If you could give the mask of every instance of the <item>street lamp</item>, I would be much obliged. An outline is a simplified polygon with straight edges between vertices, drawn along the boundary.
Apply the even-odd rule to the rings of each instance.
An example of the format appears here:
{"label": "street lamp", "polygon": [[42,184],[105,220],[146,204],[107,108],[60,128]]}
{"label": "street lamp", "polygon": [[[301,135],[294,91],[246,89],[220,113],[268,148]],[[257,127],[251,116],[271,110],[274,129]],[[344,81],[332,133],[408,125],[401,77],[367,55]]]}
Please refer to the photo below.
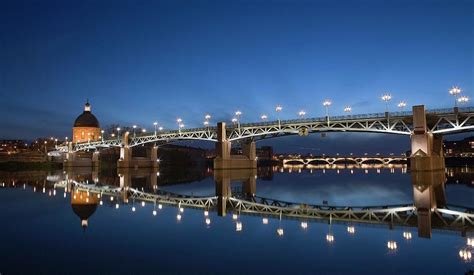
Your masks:
{"label": "street lamp", "polygon": [[163,129],[163,127],[161,126],[157,129],[160,131],[164,130]]}
{"label": "street lamp", "polygon": [[142,133],[146,133],[146,129],[144,127],[142,130]]}
{"label": "street lamp", "polygon": [[231,120],[234,125],[234,127],[238,120],[236,119],[238,118],[233,117],[235,118],[231,118],[233,119]]}
{"label": "street lamp", "polygon": [[158,122],[155,122],[153,123],[154,127],[154,134],[156,137],[157,133],[157,128]]}
{"label": "street lamp", "polygon": [[239,131],[240,133],[240,117],[242,114],[242,112],[238,110],[238,111],[235,112],[235,115],[237,119],[237,122]]}
{"label": "street lamp", "polygon": [[133,130],[133,135],[135,138],[136,134],[135,131],[137,127],[137,125],[134,125],[132,126]]}
{"label": "street lamp", "polygon": [[458,95],[462,92],[461,88],[457,86],[454,86],[449,90],[449,94],[455,97],[455,107],[457,107],[457,106],[458,98],[457,100]]}
{"label": "street lamp", "polygon": [[350,105],[349,107],[348,105],[344,107],[344,112],[349,113],[353,110],[352,109]]}
{"label": "street lamp", "polygon": [[302,110],[297,114],[301,117],[299,118],[304,118],[304,117],[306,114],[307,113],[303,110]]}
{"label": "street lamp", "polygon": [[177,121],[178,127],[179,134],[181,131],[182,120],[183,121],[181,118],[177,118],[176,123]]}
{"label": "street lamp", "polygon": [[400,101],[397,106],[403,111],[404,109],[407,105],[406,101]]}
{"label": "street lamp", "polygon": [[328,109],[331,104],[332,104],[331,100],[327,99],[325,101],[324,99],[323,105],[326,109],[326,117],[329,117]]}
{"label": "street lamp", "polygon": [[209,120],[211,119],[211,115],[207,114],[205,116],[204,126],[207,127],[208,127],[210,123]]}
{"label": "street lamp", "polygon": [[117,132],[117,138],[120,139],[120,132],[121,128],[119,127],[116,128]]}
{"label": "street lamp", "polygon": [[384,101],[386,105],[386,112],[390,111],[389,110],[388,107],[388,103],[392,98],[391,94],[387,93],[383,94],[381,98],[383,102]]}
{"label": "street lamp", "polygon": [[[101,130],[101,140],[103,141],[104,130]],[[67,139],[67,138],[66,137],[66,139]]]}
{"label": "street lamp", "polygon": [[266,116],[268,115],[263,114],[261,117],[262,120],[265,121],[266,121],[268,117]]}
{"label": "street lamp", "polygon": [[460,104],[464,104],[468,102],[469,100],[470,99],[466,96],[462,96],[457,99],[457,100]]}
{"label": "street lamp", "polygon": [[282,107],[281,105],[277,105],[275,108],[275,110],[277,114],[278,125],[280,129],[280,125],[281,126],[279,113],[282,111]]}

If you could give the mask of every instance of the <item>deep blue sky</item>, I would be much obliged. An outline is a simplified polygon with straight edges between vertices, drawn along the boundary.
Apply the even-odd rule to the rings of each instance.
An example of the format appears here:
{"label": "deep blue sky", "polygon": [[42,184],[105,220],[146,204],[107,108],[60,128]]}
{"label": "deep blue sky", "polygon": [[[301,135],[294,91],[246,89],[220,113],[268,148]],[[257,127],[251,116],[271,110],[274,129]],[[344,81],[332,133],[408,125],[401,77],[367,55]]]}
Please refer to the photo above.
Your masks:
{"label": "deep blue sky", "polygon": [[153,121],[157,120],[167,128],[176,127],[175,119],[179,116],[184,119],[186,126],[201,126],[204,113],[209,112],[215,120],[229,120],[236,109],[243,111],[243,121],[256,121],[262,113],[273,116],[275,104],[283,104],[282,118],[293,118],[300,109],[305,109],[310,117],[325,114],[321,104],[324,98],[332,98],[331,114],[341,114],[345,104],[351,104],[355,113],[380,112],[385,109],[379,98],[384,91],[390,91],[394,97],[392,107],[400,100],[406,100],[409,105],[424,104],[429,108],[450,107],[454,103],[447,91],[453,85],[461,86],[467,95],[472,95],[474,70],[474,1],[468,1],[255,1],[4,1],[0,5],[0,87],[2,102],[0,110],[0,138],[32,138],[40,136],[69,136],[74,119],[82,110],[85,99],[89,97],[94,112],[103,126],[113,123],[146,125],[151,130]]}

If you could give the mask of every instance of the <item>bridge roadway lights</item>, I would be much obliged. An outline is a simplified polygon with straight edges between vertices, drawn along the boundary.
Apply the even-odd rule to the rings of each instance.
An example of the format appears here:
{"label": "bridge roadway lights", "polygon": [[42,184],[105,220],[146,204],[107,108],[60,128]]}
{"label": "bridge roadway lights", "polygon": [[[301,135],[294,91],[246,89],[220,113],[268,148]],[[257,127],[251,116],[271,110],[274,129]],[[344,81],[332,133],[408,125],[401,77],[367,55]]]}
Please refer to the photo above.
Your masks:
{"label": "bridge roadway lights", "polygon": [[214,161],[214,170],[229,169],[257,169],[256,146],[255,142],[251,142],[247,143],[242,146],[243,155],[231,155],[231,142],[227,140],[226,130],[226,126],[225,122],[219,122],[217,125],[217,136],[216,151],[217,155]]}
{"label": "bridge roadway lights", "polygon": [[413,106],[413,133],[411,136],[411,150],[412,154],[410,157],[410,171],[428,171],[445,170],[445,163],[443,149],[442,136],[435,136],[427,130],[426,114],[423,104],[418,106]]}

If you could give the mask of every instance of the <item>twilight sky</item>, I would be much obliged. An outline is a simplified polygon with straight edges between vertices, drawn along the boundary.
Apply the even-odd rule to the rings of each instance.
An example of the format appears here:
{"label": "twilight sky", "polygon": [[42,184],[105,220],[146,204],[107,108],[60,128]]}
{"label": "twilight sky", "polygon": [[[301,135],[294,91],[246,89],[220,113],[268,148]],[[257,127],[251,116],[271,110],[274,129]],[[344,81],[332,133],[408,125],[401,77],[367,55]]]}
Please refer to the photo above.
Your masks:
{"label": "twilight sky", "polygon": [[[40,136],[70,136],[73,121],[82,111],[86,98],[90,99],[93,112],[104,126],[113,123],[143,125],[151,130],[153,121],[158,121],[166,128],[176,128],[176,117],[182,117],[187,128],[201,126],[206,111],[213,115],[213,122],[230,119],[237,108],[243,112],[242,121],[256,121],[263,112],[273,118],[275,104],[283,105],[282,118],[294,118],[300,109],[306,110],[308,116],[323,116],[324,110],[321,103],[326,98],[332,99],[331,114],[342,114],[343,105],[352,104],[353,113],[381,112],[385,110],[379,96],[386,90],[393,94],[392,110],[400,100],[406,100],[409,105],[424,104],[429,108],[451,107],[454,101],[447,92],[452,85],[460,85],[467,95],[473,95],[474,61],[474,2],[469,0],[429,1],[297,1],[38,1],[5,0],[0,7],[0,88],[2,107],[0,111],[0,138],[34,138]],[[358,134],[332,134],[336,137],[325,145],[336,146],[357,139],[362,144],[372,144],[375,137],[384,141],[384,135]],[[390,137],[394,150],[409,143],[397,137]],[[283,139],[275,143],[284,144],[292,141]]]}

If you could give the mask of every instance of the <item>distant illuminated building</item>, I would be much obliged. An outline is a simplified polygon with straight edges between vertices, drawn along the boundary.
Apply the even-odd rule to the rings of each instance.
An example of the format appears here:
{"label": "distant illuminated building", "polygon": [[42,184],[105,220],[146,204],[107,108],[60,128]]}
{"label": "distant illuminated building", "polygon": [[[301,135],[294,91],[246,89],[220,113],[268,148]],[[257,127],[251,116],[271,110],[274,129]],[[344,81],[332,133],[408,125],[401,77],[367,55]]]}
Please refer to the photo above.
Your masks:
{"label": "distant illuminated building", "polygon": [[91,106],[88,101],[87,101],[84,107],[83,113],[77,117],[74,123],[73,130],[73,138],[72,140],[74,143],[78,142],[82,142],[95,141],[100,139],[101,135],[99,122],[95,116],[91,112]]}
{"label": "distant illuminated building", "polygon": [[98,197],[85,191],[72,191],[71,196],[71,204],[73,211],[81,220],[81,225],[85,230],[88,226],[88,221],[89,217],[93,215],[96,210],[100,200]]}

